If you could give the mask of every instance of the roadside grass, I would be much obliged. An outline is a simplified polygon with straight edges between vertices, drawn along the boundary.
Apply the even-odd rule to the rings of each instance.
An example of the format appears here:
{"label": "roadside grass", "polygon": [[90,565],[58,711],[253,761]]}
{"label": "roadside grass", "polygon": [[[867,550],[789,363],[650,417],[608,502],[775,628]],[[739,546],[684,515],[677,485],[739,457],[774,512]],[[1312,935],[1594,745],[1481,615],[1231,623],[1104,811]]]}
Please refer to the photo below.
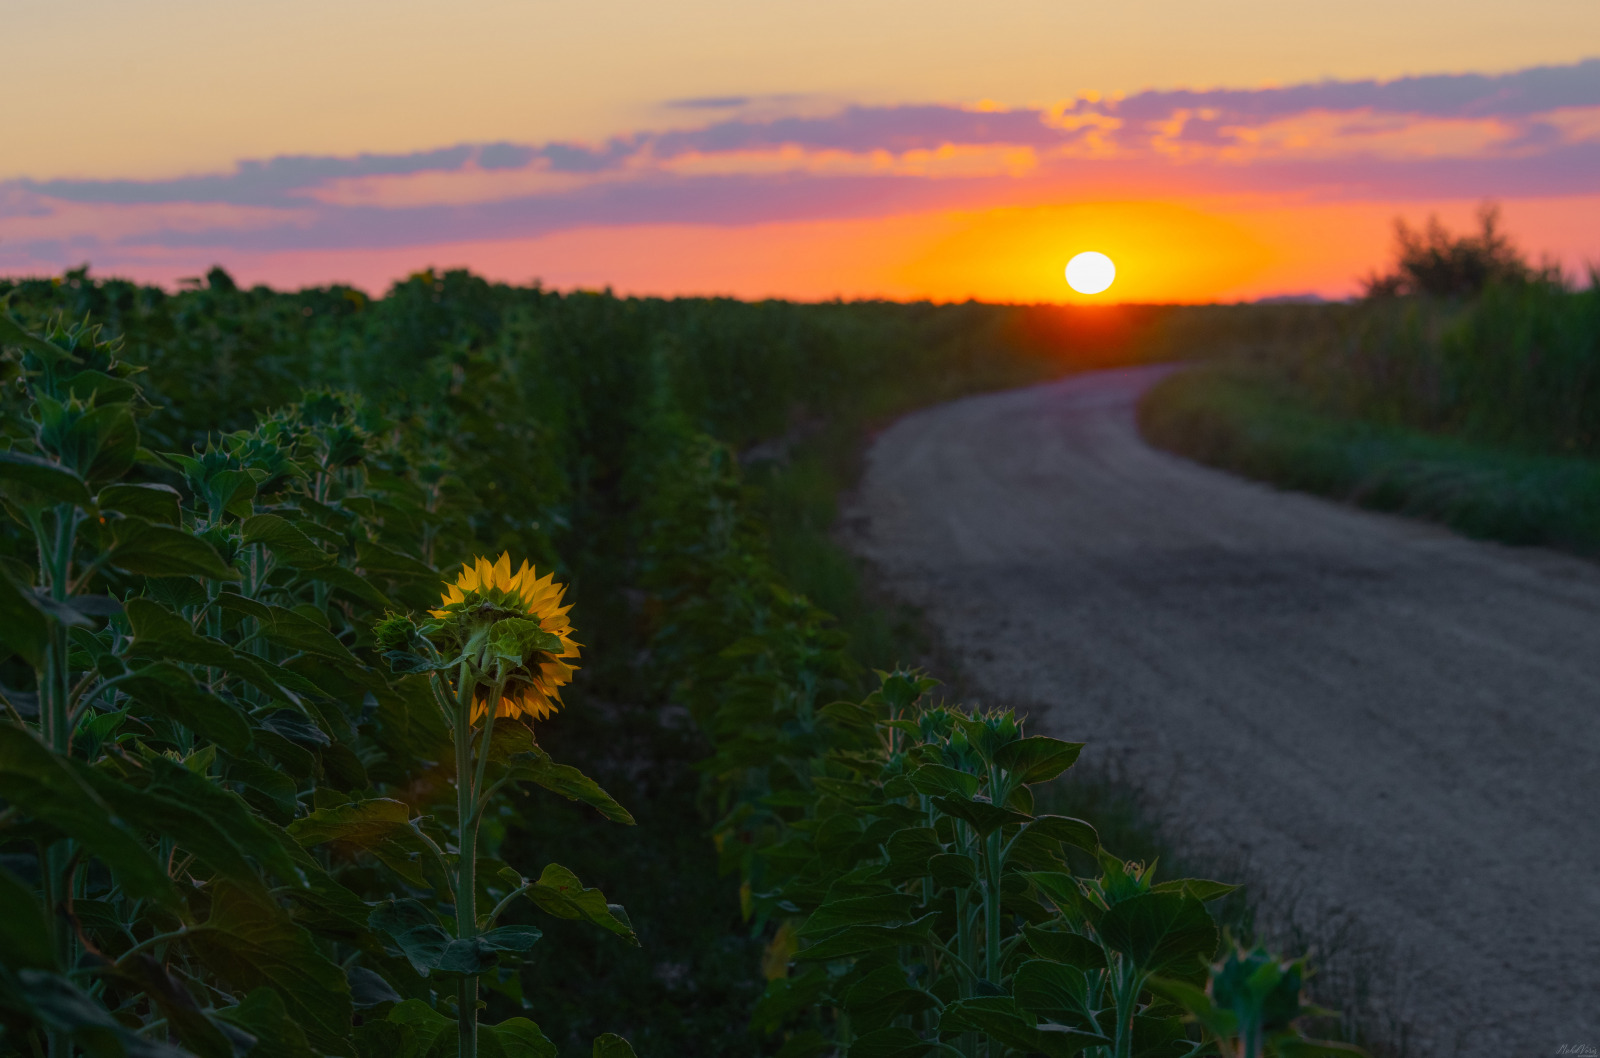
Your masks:
{"label": "roadside grass", "polygon": [[1585,554],[1600,554],[1600,460],[1527,451],[1332,414],[1317,408],[1289,384],[1257,370],[1228,363],[1202,365],[1162,380],[1144,396],[1138,411],[1141,433],[1155,445],[1212,466],[1287,488],[1311,492],[1373,509],[1437,521],[1468,536],[1519,545],[1545,545]]}

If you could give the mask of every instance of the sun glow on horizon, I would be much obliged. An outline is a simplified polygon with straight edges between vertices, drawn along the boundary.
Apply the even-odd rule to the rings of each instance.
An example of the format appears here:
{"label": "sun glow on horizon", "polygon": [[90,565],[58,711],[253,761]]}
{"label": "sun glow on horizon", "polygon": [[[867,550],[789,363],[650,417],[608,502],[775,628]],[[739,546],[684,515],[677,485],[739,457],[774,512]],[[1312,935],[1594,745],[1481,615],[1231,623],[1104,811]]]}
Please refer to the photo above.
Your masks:
{"label": "sun glow on horizon", "polygon": [[1094,295],[1106,291],[1115,280],[1116,268],[1110,257],[1097,251],[1087,251],[1076,254],[1065,267],[1065,279],[1073,290],[1083,295]]}

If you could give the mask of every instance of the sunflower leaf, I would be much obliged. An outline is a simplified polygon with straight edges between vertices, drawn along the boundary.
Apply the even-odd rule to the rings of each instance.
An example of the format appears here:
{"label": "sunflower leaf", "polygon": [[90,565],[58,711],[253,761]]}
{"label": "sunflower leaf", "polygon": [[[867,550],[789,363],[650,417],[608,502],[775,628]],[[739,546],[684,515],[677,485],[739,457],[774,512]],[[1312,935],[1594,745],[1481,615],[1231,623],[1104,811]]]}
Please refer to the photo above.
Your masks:
{"label": "sunflower leaf", "polygon": [[150,853],[139,835],[115,811],[117,783],[104,783],[113,800],[106,803],[88,780],[84,765],[56,754],[25,728],[11,723],[0,723],[0,797],[79,842],[115,872],[120,882],[136,895],[175,905],[176,897],[165,869]]}
{"label": "sunflower leaf", "polygon": [[279,994],[290,1018],[299,1025],[312,1044],[327,1050],[340,1049],[339,1041],[350,1033],[352,1009],[349,986],[343,970],[324,955],[315,939],[274,904],[254,900],[225,884],[216,889],[208,922],[190,932],[189,943],[204,962],[235,990],[253,990],[266,985]]}
{"label": "sunflower leaf", "polygon": [[333,841],[340,842],[367,850],[414,886],[424,886],[423,860],[427,851],[424,841],[410,823],[410,808],[399,800],[376,798],[318,810],[289,824],[288,832],[301,846],[310,847]]}
{"label": "sunflower leaf", "polygon": [[70,503],[86,507],[90,504],[88,489],[82,478],[68,467],[40,456],[6,450],[0,452],[0,481],[12,501],[23,507],[45,506],[52,503]]}
{"label": "sunflower leaf", "polygon": [[113,483],[102,488],[96,498],[97,505],[103,510],[111,510],[140,517],[154,523],[177,526],[180,522],[180,494],[170,486],[156,483]]}
{"label": "sunflower leaf", "polygon": [[1055,778],[1075,763],[1084,744],[1069,742],[1044,736],[1030,736],[1008,743],[995,752],[995,761],[999,766],[1020,777],[1020,781],[1025,784],[1041,783]]}
{"label": "sunflower leaf", "polygon": [[640,942],[621,906],[608,904],[602,892],[595,888],[586,888],[572,871],[558,864],[549,864],[544,868],[538,880],[525,887],[525,893],[546,912],[564,919],[585,919],[625,939],[637,947]]}
{"label": "sunflower leaf", "polygon": [[112,527],[114,541],[109,560],[112,565],[130,572],[162,577],[195,575],[226,581],[238,580],[239,575],[221,557],[211,545],[193,534],[168,525],[158,525],[137,517],[126,517],[115,521]]}
{"label": "sunflower leaf", "polygon": [[50,638],[51,631],[49,618],[37,595],[29,588],[15,582],[7,571],[0,567],[0,645],[15,653],[31,666],[38,666]]}
{"label": "sunflower leaf", "polygon": [[240,677],[270,695],[287,697],[297,702],[298,697],[275,676],[280,672],[292,679],[293,675],[261,659],[240,653],[219,640],[197,634],[188,621],[150,599],[134,598],[126,602],[125,609],[134,633],[133,656],[161,658],[223,669]]}
{"label": "sunflower leaf", "polygon": [[208,740],[233,753],[240,753],[251,741],[250,726],[241,711],[234,705],[203,689],[180,667],[164,662],[157,662],[141,668],[123,679],[122,689],[134,697],[139,704],[186,727]]}
{"label": "sunflower leaf", "polygon": [[635,1052],[628,1040],[614,1033],[606,1033],[596,1038],[593,1043],[592,1058],[635,1058]]}
{"label": "sunflower leaf", "polygon": [[541,652],[559,656],[566,648],[559,637],[544,630],[538,621],[518,618],[505,618],[495,622],[489,636],[488,651],[492,657],[502,658],[514,665],[522,665],[526,663],[530,655]]}

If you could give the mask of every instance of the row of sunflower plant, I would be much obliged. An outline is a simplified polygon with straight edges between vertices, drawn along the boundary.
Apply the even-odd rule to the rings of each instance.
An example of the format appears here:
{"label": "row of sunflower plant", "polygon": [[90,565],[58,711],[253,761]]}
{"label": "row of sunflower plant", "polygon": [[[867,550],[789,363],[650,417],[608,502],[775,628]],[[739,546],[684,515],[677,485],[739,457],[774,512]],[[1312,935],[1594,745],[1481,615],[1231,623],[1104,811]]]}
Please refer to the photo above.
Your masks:
{"label": "row of sunflower plant", "polygon": [[968,710],[935,700],[935,681],[916,671],[879,672],[879,686],[863,699],[846,697],[856,680],[841,637],[823,613],[778,583],[762,551],[761,528],[741,507],[738,462],[727,449],[693,430],[670,398],[670,380],[662,376],[653,418],[639,434],[639,502],[644,583],[657,597],[653,653],[714,746],[704,768],[723,813],[713,832],[725,869],[740,873],[743,908],[753,932],[769,938],[764,965],[768,986],[754,1013],[753,1029],[775,1040],[780,1057],[917,1058],[928,1055],[1124,1058],[1216,1054],[1232,1057],[1350,1055],[1353,1047],[1306,1038],[1298,1023],[1316,1010],[1304,1002],[1305,965],[1223,937],[1206,907],[1234,887],[1199,878],[1158,879],[1155,865],[1124,861],[1103,847],[1092,824],[1039,810],[1037,790],[1073,767],[1082,745],[1028,733],[1013,712]]}
{"label": "row of sunflower plant", "polygon": [[[59,323],[34,334],[1,313],[0,499],[10,519],[0,589],[0,1055],[114,1058],[553,1056],[555,1045],[525,1016],[479,1025],[480,985],[506,990],[540,936],[533,908],[638,943],[625,913],[554,861],[530,880],[501,862],[484,818],[513,787],[538,788],[597,809],[596,822],[632,823],[628,812],[591,780],[543,752],[531,726],[554,713],[579,653],[557,583],[507,559],[471,561],[443,594],[433,560],[465,545],[453,522],[446,467],[424,461],[352,397],[322,391],[190,453],[153,453],[141,443],[140,419],[149,406],[140,376],[94,328]],[[626,1040],[609,1034],[594,1041],[595,1055],[632,1055]]]}

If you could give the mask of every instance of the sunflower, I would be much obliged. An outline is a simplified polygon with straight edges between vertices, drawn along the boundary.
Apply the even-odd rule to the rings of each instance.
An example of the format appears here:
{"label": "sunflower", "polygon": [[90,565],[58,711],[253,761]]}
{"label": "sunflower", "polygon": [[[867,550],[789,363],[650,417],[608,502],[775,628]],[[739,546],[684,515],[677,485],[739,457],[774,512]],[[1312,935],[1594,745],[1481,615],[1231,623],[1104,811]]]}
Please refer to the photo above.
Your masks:
{"label": "sunflower", "polygon": [[[543,720],[554,714],[561,705],[559,688],[570,682],[575,667],[563,659],[579,657],[579,645],[571,639],[572,631],[567,615],[571,607],[561,605],[566,586],[554,582],[552,573],[539,578],[526,561],[512,574],[508,552],[493,562],[479,556],[473,564],[465,564],[454,584],[448,584],[439,609],[431,610],[432,616],[458,624],[461,646],[468,651],[481,648],[500,621],[533,622],[538,626],[544,647],[531,649],[507,673],[495,717],[523,716]],[[475,690],[471,723],[476,723],[486,715],[491,686],[481,677]]]}

